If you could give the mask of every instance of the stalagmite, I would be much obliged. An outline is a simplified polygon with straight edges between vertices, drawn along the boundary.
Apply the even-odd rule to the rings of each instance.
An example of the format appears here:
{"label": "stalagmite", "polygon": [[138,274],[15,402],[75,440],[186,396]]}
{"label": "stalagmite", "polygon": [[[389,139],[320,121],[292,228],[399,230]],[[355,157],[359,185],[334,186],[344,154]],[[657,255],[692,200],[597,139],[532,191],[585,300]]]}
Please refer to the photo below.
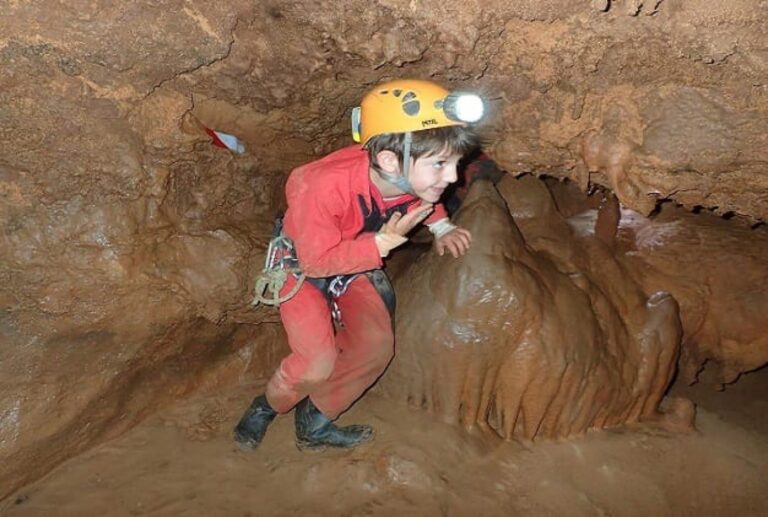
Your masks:
{"label": "stalagmite", "polygon": [[[530,177],[519,180],[507,177],[498,184],[503,197],[490,182],[476,181],[455,220],[473,233],[473,246],[461,260],[427,254],[401,274],[403,282],[398,283],[397,356],[380,389],[389,396],[433,411],[445,421],[462,423],[465,427],[491,428],[502,437],[547,438],[568,436],[594,428],[610,427],[656,416],[660,401],[674,374],[681,332],[676,301],[663,290],[648,297],[626,275],[605,244],[595,237],[580,238],[557,211],[544,184]],[[544,230],[535,237],[549,242],[534,252],[516,225],[518,221]]]}

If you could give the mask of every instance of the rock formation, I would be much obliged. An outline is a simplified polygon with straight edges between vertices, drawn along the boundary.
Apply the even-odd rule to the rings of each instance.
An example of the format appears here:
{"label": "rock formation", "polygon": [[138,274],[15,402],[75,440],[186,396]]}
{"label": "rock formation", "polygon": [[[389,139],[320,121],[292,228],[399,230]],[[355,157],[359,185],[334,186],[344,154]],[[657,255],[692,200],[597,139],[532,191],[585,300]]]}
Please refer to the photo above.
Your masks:
{"label": "rock formation", "polygon": [[684,333],[680,363],[682,376],[691,384],[697,379],[698,372],[705,367],[712,373],[708,378],[721,383],[733,383],[740,374],[760,367],[768,362],[768,324],[765,319],[768,309],[768,234],[763,227],[754,229],[707,213],[695,214],[667,204],[654,219],[643,218],[633,211],[625,210],[619,226],[619,240],[628,250],[625,256],[628,268],[647,291],[663,288],[671,292],[679,304]]}
{"label": "rock formation", "polygon": [[[596,427],[614,426],[657,415],[658,405],[674,373],[681,333],[676,301],[663,290],[647,298],[636,284],[627,280],[625,271],[603,243],[594,237],[580,238],[560,215],[543,183],[531,177],[519,180],[508,177],[498,183],[507,203],[490,182],[476,181],[455,220],[473,233],[473,246],[461,259],[428,253],[401,274],[398,284],[397,355],[380,388],[391,397],[424,407],[450,422],[458,421],[467,427],[491,428],[504,438],[564,437]],[[523,219],[536,238],[547,240],[537,251],[527,244],[515,222]]]}
{"label": "rock formation", "polygon": [[571,183],[547,181],[547,185],[555,198],[558,209],[567,219],[570,225],[584,235],[594,235],[608,244],[629,275],[648,293],[663,289],[671,293],[680,305],[680,315],[683,331],[680,367],[682,378],[689,383],[696,382],[700,370],[707,368],[707,382],[732,383],[742,373],[756,369],[768,363],[768,344],[763,316],[768,308],[768,295],[763,287],[768,284],[768,233],[764,224],[753,227],[736,217],[723,218],[705,210],[690,211],[666,202],[652,218],[645,217],[630,209],[620,208],[612,194],[599,191],[588,197]]}

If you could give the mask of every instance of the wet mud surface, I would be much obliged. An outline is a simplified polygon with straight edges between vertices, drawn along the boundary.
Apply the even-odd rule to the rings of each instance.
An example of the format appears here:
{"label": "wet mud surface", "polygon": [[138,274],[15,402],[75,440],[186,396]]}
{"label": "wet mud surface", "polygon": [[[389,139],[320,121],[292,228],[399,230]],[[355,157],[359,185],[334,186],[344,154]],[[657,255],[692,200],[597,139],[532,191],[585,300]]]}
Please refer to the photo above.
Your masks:
{"label": "wet mud surface", "polygon": [[689,397],[698,403],[697,432],[679,435],[647,424],[589,433],[568,441],[504,442],[491,433],[468,433],[456,427],[437,422],[431,415],[371,394],[341,418],[341,422],[368,422],[378,430],[374,442],[358,450],[300,453],[294,445],[292,414],[276,420],[258,451],[241,451],[230,438],[230,431],[258,386],[241,386],[214,396],[189,399],[152,417],[128,433],[68,461],[41,480],[18,491],[0,503],[0,515],[298,515],[603,515],[626,516],[665,515],[763,515],[768,501],[768,370],[745,375],[740,383],[721,393],[701,385],[673,387],[673,394]]}

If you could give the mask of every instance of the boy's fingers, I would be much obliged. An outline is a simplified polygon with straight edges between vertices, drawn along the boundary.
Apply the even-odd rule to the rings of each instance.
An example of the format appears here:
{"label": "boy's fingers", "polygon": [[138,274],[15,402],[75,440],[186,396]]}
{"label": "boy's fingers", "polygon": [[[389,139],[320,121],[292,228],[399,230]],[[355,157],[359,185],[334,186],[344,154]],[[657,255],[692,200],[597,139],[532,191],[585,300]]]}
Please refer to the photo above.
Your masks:
{"label": "boy's fingers", "polygon": [[457,248],[460,256],[462,256],[466,253],[470,246],[470,245],[465,236],[462,236],[462,240],[461,238],[457,243]]}
{"label": "boy's fingers", "polygon": [[428,216],[433,209],[433,205],[423,205],[412,211],[408,213],[416,219],[422,219]]}
{"label": "boy's fingers", "polygon": [[386,224],[388,228],[392,231],[401,235],[404,235],[425,219],[434,208],[432,204],[423,204],[418,207],[404,214],[396,212],[390,217]]}
{"label": "boy's fingers", "polygon": [[431,212],[435,206],[431,204],[422,204],[411,212],[412,213],[421,213],[425,214]]}
{"label": "boy's fingers", "polygon": [[408,227],[409,230],[425,219],[429,214],[432,210],[431,205],[426,207],[420,207],[409,212],[401,219],[400,224],[404,226]]}
{"label": "boy's fingers", "polygon": [[394,232],[397,232],[400,220],[402,219],[402,213],[396,212],[386,221],[385,226]]}

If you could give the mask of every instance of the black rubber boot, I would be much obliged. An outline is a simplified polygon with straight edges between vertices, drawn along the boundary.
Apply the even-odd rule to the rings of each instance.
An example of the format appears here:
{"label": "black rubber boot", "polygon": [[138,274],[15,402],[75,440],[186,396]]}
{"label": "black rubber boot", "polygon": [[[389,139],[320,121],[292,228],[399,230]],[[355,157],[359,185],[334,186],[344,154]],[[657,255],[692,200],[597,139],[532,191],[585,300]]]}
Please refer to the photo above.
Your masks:
{"label": "black rubber boot", "polygon": [[267,400],[265,395],[260,395],[254,399],[251,405],[242,417],[234,431],[234,440],[243,446],[253,449],[257,447],[261,442],[269,425],[276,417],[277,413],[270,405]]}
{"label": "black rubber boot", "polygon": [[318,450],[327,447],[352,448],[371,440],[373,436],[373,429],[367,425],[353,425],[342,427],[338,427],[319,410],[308,397],[297,404],[295,412],[296,443],[299,450],[311,449]]}

